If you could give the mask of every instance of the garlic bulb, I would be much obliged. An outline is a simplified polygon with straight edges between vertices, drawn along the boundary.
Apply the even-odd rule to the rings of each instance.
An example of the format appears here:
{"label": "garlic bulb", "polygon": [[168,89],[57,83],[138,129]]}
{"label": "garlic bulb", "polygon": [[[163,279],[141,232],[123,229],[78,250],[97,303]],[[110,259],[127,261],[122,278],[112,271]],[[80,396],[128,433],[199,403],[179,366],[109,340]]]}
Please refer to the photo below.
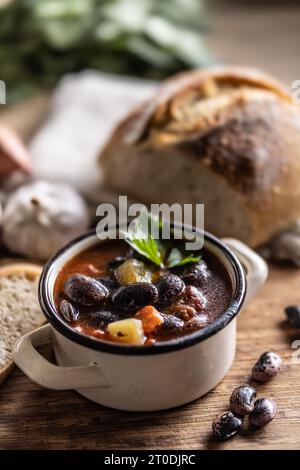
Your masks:
{"label": "garlic bulb", "polygon": [[87,207],[83,199],[72,187],[65,184],[57,184],[44,181],[37,181],[17,189],[8,199],[3,211],[2,222],[4,244],[12,251],[33,258],[45,260],[51,256],[60,248],[87,229],[89,224],[89,216]]}

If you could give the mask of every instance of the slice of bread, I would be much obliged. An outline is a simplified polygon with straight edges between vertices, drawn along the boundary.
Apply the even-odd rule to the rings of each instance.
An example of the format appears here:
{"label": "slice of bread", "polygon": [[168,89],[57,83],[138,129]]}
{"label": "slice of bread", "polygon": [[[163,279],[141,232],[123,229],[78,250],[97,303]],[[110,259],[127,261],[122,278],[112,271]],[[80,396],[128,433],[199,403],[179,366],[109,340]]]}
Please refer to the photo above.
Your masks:
{"label": "slice of bread", "polygon": [[46,321],[40,310],[37,291],[39,278],[42,270],[41,266],[30,263],[21,263],[15,263],[0,266],[0,385],[1,385],[13,367],[13,362],[11,352],[15,343],[21,336],[42,325]]}

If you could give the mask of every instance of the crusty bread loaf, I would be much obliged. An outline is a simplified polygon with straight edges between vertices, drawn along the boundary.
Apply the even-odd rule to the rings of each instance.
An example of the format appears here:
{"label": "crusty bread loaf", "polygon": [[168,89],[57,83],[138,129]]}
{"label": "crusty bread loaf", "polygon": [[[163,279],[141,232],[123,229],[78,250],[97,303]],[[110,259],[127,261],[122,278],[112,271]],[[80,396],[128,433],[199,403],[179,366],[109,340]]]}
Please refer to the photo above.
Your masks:
{"label": "crusty bread loaf", "polygon": [[297,106],[293,105],[289,94],[282,85],[265,74],[248,68],[230,67],[221,67],[177,75],[165,83],[154,98],[136,109],[118,125],[101,154],[100,160],[107,188],[129,196],[133,199],[147,203],[205,203],[205,228],[218,236],[231,236],[239,238],[252,246],[257,246],[288,226],[300,216],[300,112]]}
{"label": "crusty bread loaf", "polygon": [[23,335],[41,325],[46,321],[41,312],[38,301],[37,289],[38,283],[42,268],[38,265],[27,263],[15,263],[0,267],[0,384],[4,381],[13,366],[13,362],[11,354],[15,342]]}

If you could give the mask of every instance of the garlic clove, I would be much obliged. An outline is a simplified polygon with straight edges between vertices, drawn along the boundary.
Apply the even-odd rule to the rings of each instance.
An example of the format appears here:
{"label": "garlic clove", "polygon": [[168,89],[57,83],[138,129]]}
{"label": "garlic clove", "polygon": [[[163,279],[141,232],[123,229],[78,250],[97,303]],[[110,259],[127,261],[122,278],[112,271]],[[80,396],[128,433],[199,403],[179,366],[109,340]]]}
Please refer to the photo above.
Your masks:
{"label": "garlic clove", "polygon": [[87,230],[89,223],[89,213],[85,202],[79,193],[67,185],[38,181],[21,187],[9,196],[3,211],[3,241],[7,248],[14,252],[38,259],[45,260],[52,256],[55,252],[67,243]]}
{"label": "garlic clove", "polygon": [[30,200],[32,210],[37,221],[40,225],[45,227],[49,227],[51,222],[50,223],[49,213],[47,209],[47,207],[43,206],[40,201],[37,197],[32,197]]}

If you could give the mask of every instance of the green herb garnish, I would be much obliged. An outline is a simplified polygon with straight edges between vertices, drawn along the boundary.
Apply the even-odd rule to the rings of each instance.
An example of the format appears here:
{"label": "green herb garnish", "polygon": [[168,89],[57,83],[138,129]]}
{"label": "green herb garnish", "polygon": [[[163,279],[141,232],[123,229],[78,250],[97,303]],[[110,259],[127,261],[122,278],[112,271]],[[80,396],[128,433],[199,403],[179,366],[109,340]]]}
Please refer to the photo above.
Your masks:
{"label": "green herb garnish", "polygon": [[191,263],[199,263],[201,259],[193,254],[186,256],[177,248],[172,248],[167,257],[167,248],[164,243],[164,240],[156,239],[151,236],[151,230],[155,230],[158,235],[161,233],[162,225],[162,220],[143,210],[140,215],[131,222],[126,232],[123,234],[126,242],[136,251],[159,267],[173,268],[185,265]]}
{"label": "green herb garnish", "polygon": [[[158,266],[162,266],[163,262],[163,258],[162,253],[159,248],[157,241],[150,235],[151,224],[153,224],[152,227],[154,227],[154,224],[159,224],[159,219],[151,218],[149,213],[145,211],[142,211],[139,217],[135,218],[130,224],[128,228],[127,232],[125,232],[125,241],[136,251],[140,254],[144,256]],[[159,234],[160,225],[156,225]]]}
{"label": "green herb garnish", "polygon": [[147,240],[131,238],[133,239],[126,239],[127,243],[136,251],[147,258],[148,259],[158,266],[162,266],[162,259],[156,241],[152,238],[147,239]]}
{"label": "green herb garnish", "polygon": [[188,256],[184,257],[182,253],[179,249],[175,248],[173,248],[170,253],[167,259],[166,263],[166,267],[168,268],[172,268],[182,266],[186,264],[193,263],[198,263],[200,260],[200,258],[195,256],[192,254]]}

